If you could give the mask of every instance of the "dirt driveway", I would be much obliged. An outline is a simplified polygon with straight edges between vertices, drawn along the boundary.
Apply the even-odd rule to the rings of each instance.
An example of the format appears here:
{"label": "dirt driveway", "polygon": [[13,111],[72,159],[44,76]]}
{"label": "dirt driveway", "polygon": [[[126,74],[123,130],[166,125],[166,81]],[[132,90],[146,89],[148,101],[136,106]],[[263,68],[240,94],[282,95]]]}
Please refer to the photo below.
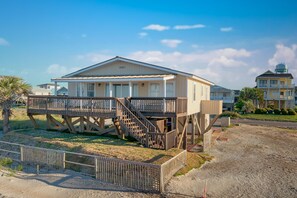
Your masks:
{"label": "dirt driveway", "polygon": [[[197,197],[201,196],[206,182],[207,184],[207,197],[287,197],[297,197],[297,131],[272,127],[241,125],[241,126],[232,128],[227,131],[222,133],[222,141],[218,141],[211,151],[211,155],[215,156],[215,160],[207,164],[198,170],[194,170],[183,176],[177,177],[172,179],[166,189],[168,197]],[[228,141],[223,140],[228,137]]]}

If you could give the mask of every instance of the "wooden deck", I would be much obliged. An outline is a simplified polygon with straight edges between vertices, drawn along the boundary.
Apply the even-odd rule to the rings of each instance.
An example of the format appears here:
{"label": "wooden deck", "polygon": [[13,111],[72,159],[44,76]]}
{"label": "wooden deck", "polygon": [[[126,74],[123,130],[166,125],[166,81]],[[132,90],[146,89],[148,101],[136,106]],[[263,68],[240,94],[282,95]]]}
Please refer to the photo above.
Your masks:
{"label": "wooden deck", "polygon": [[[116,100],[122,100],[124,99],[109,97],[76,97],[54,96],[34,96],[29,95],[28,98],[27,113],[35,115],[38,114],[54,114],[72,116],[94,116],[108,118],[115,118],[117,109]],[[145,97],[147,98],[139,97],[128,98],[128,99],[134,107],[144,115],[147,116],[174,117],[181,115],[186,115],[187,111],[187,99],[183,98],[171,97],[162,98]]]}

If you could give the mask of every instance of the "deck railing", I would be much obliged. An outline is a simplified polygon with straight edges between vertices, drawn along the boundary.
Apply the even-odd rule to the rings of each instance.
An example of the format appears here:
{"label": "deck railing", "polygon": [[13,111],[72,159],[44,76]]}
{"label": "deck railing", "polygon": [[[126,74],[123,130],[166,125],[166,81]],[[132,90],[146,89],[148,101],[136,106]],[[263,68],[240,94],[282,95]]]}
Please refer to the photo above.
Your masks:
{"label": "deck railing", "polygon": [[141,112],[148,113],[186,113],[187,111],[187,98],[173,97],[132,97],[131,99],[130,97],[131,104]]}
{"label": "deck railing", "polygon": [[40,113],[49,114],[47,113],[56,114],[66,115],[81,116],[94,116],[99,113],[114,114],[116,113],[116,98],[108,97],[97,98],[81,97],[75,97],[53,96],[28,96],[28,113]]}
{"label": "deck railing", "polygon": [[[76,97],[54,96],[37,96],[29,95],[28,98],[28,113],[56,114],[78,116],[95,116],[99,113],[111,115],[116,115],[116,102],[117,98],[111,97]],[[171,97],[160,98],[148,97],[134,97],[129,99],[135,108],[142,113],[151,114],[178,114],[187,112],[187,98]]]}

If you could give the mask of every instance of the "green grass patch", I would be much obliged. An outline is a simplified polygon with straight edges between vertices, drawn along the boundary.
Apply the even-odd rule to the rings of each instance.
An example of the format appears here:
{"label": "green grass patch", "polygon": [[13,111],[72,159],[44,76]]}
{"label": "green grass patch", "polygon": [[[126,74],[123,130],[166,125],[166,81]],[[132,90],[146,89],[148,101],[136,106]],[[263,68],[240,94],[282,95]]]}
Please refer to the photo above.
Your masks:
{"label": "green grass patch", "polygon": [[1,140],[5,141],[23,144],[33,146],[51,149],[62,150],[83,153],[98,155],[136,161],[147,162],[157,164],[161,164],[167,160],[171,158],[181,152],[183,150],[177,149],[171,149],[167,151],[147,148],[142,147],[138,142],[118,139],[117,136],[100,136],[96,135],[74,134],[54,131],[38,130],[27,129],[25,130],[11,131],[3,136]]}
{"label": "green grass patch", "polygon": [[186,174],[186,173],[195,168],[200,168],[205,162],[210,161],[214,158],[213,157],[208,155],[209,154],[202,153],[188,152],[187,155],[187,159],[185,167],[184,167],[178,171],[175,175],[175,176],[182,175]]}
{"label": "green grass patch", "polygon": [[5,157],[5,158],[0,159],[0,166],[4,166],[8,167],[11,166],[12,162],[13,164],[13,160],[10,158]]}
{"label": "green grass patch", "polygon": [[245,114],[241,115],[241,118],[252,119],[259,120],[276,121],[282,121],[293,122],[297,122],[297,115],[283,115],[267,114]]}

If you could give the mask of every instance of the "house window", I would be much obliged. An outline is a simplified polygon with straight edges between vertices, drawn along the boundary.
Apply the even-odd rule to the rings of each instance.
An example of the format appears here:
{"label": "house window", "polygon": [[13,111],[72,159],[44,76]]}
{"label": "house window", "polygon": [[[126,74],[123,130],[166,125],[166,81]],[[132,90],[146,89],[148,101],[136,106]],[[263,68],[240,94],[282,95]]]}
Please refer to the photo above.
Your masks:
{"label": "house window", "polygon": [[267,87],[267,80],[259,80],[259,87]]}
{"label": "house window", "polygon": [[138,84],[133,84],[132,87],[132,97],[138,97]]}
{"label": "house window", "polygon": [[166,97],[174,97],[174,87],[173,82],[169,82],[169,84],[167,81],[166,86]]}
{"label": "house window", "polygon": [[193,86],[193,101],[196,101],[196,83],[194,83]]}
{"label": "house window", "polygon": [[106,83],[105,88],[105,96],[108,97],[111,95],[108,93],[110,93],[109,90],[109,85],[110,84]]}
{"label": "house window", "polygon": [[151,83],[150,86],[150,96],[153,97],[160,97],[160,84],[158,83]]}
{"label": "house window", "polygon": [[77,83],[76,90],[76,96],[79,97],[81,96],[81,88],[80,83]]}
{"label": "house window", "polygon": [[94,83],[88,83],[87,86],[87,97],[94,97],[94,86],[95,88]]}
{"label": "house window", "polygon": [[278,82],[276,81],[278,80],[270,80],[270,86],[272,87],[276,87]]}

